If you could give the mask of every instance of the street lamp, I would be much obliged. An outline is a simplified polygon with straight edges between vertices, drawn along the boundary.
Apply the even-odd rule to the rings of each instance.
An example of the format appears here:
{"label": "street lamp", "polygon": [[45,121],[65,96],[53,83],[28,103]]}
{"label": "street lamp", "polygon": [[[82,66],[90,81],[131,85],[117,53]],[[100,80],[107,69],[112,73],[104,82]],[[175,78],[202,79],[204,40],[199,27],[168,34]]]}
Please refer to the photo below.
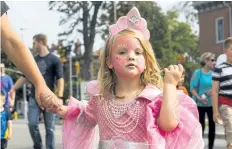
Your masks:
{"label": "street lamp", "polygon": [[71,97],[73,95],[72,80],[72,54],[71,45],[70,45],[66,47],[66,49],[69,54],[69,91]]}
{"label": "street lamp", "polygon": [[[26,85],[24,82],[23,87],[23,94],[24,108],[24,119],[27,120],[27,115],[28,109],[27,101],[26,97],[27,99],[26,94]],[[24,42],[23,33],[26,29],[27,28],[20,28],[22,41]]]}

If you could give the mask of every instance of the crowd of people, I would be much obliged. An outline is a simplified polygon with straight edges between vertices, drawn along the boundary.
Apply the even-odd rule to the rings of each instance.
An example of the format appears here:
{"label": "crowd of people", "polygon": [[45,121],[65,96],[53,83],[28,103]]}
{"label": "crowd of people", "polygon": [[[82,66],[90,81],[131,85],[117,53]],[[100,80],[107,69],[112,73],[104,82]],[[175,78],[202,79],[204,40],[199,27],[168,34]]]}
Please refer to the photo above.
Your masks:
{"label": "crowd of people", "polygon": [[[231,148],[231,136],[232,126],[231,112],[231,106],[232,106],[231,102],[232,96],[231,88],[232,82],[231,84],[232,77],[231,79],[232,73],[231,69],[232,59],[231,55],[232,47],[232,37],[230,37],[225,40],[224,45],[224,51],[225,53],[218,56],[217,61],[214,53],[209,52],[203,53],[200,57],[200,61],[199,63],[201,67],[195,70],[192,75],[190,82],[190,87],[189,91],[192,95],[192,99],[196,102],[199,114],[199,120],[201,124],[202,128],[202,133],[203,137],[206,124],[205,123],[205,115],[207,114],[208,123],[209,131],[208,135],[209,149],[213,149],[215,137],[215,122],[219,124],[224,124],[226,140],[229,149]],[[182,85],[184,80],[183,76],[177,87],[178,90],[181,90],[188,95],[188,90]]]}

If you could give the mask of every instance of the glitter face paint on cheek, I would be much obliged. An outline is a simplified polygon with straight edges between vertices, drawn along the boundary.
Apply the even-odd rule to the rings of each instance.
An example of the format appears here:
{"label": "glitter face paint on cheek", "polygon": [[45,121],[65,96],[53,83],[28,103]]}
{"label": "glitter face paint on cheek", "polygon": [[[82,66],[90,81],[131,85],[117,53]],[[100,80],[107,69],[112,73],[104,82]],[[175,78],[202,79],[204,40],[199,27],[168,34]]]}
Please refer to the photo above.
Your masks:
{"label": "glitter face paint on cheek", "polygon": [[[133,78],[137,76],[141,75],[142,72],[144,72],[145,66],[145,59],[143,55],[142,54],[138,55],[137,52],[138,47],[140,49],[142,48],[140,44],[137,39],[124,36],[123,36],[116,39],[115,44],[114,50],[116,50],[118,51],[113,52],[111,59],[111,62],[113,66],[114,70],[118,77],[127,78]],[[135,69],[130,69],[125,66],[129,63],[132,62],[136,65],[137,68]],[[123,52],[127,52],[120,56],[118,50],[122,50],[120,49],[124,48]],[[132,59],[129,58],[131,57]],[[133,59],[135,60],[132,60]]]}
{"label": "glitter face paint on cheek", "polygon": [[125,68],[126,63],[126,59],[124,58],[120,58],[122,57],[115,56],[114,58],[113,56],[112,63],[113,64],[115,71],[119,74],[121,74],[123,71],[124,66]]}
{"label": "glitter face paint on cheek", "polygon": [[126,64],[126,60],[127,59],[123,58],[116,56],[115,59],[116,62],[117,60],[117,63]]}
{"label": "glitter face paint on cheek", "polygon": [[125,66],[127,65],[127,61],[126,58],[122,58],[117,56],[112,59],[112,63],[114,67],[114,69],[117,75],[122,78],[133,78],[134,76],[138,76],[142,74],[144,72],[145,66],[145,61],[144,56],[140,55],[142,56],[140,56],[135,60],[137,65],[137,69],[138,71],[137,73],[133,73],[131,74],[127,72],[125,72],[126,70]]}

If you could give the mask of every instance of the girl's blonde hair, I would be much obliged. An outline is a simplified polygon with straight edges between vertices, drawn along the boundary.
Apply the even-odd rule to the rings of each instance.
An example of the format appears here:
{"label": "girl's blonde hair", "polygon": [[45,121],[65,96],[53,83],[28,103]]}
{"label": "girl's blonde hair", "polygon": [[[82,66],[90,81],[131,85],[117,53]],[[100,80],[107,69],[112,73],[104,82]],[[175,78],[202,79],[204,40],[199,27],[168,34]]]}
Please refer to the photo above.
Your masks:
{"label": "girl's blonde hair", "polygon": [[114,43],[117,38],[121,36],[125,36],[135,38],[139,41],[144,51],[145,62],[146,68],[142,74],[141,77],[141,82],[145,84],[143,85],[151,84],[155,86],[160,89],[164,88],[163,87],[163,81],[161,75],[161,70],[158,64],[150,42],[145,40],[143,36],[135,30],[131,29],[127,29],[120,32],[115,36],[111,38],[107,41],[105,49],[102,54],[101,57],[101,65],[98,74],[98,83],[101,93],[105,96],[110,95],[113,90],[113,89],[117,79],[113,69],[108,68],[107,63],[107,58],[111,58],[111,52],[113,48]]}

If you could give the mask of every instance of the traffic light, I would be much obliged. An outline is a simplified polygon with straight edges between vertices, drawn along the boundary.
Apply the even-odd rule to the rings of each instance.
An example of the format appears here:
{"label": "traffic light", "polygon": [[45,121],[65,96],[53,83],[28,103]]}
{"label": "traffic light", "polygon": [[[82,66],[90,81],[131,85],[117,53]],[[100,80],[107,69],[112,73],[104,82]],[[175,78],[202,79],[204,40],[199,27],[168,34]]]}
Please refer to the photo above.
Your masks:
{"label": "traffic light", "polygon": [[77,62],[76,60],[75,65],[76,74],[79,74],[80,72],[80,65],[78,61]]}
{"label": "traffic light", "polygon": [[97,52],[97,55],[100,57],[102,53],[102,50],[100,48]]}

